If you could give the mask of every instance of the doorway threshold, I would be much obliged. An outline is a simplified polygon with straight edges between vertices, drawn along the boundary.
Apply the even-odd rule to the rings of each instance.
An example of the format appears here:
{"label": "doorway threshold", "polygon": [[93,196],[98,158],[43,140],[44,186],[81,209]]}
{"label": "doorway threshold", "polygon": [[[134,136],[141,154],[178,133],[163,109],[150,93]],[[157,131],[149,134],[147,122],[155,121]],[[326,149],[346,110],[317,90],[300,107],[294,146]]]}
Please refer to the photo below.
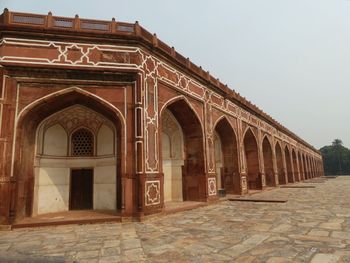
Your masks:
{"label": "doorway threshold", "polygon": [[45,214],[32,217],[26,217],[12,225],[12,229],[21,228],[38,227],[53,226],[75,224],[91,224],[113,222],[121,222],[122,220],[121,214],[115,211],[101,210],[77,210],[75,211],[69,211],[53,213]]}

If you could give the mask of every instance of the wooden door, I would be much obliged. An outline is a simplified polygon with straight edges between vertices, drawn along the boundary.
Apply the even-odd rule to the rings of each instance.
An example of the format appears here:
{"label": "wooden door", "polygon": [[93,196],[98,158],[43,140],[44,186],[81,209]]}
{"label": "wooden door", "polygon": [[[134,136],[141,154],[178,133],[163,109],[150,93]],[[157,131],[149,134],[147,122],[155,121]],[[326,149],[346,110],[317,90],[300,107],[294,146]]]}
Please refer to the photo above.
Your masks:
{"label": "wooden door", "polygon": [[93,209],[93,169],[75,169],[71,171],[70,195],[70,210],[86,210]]}

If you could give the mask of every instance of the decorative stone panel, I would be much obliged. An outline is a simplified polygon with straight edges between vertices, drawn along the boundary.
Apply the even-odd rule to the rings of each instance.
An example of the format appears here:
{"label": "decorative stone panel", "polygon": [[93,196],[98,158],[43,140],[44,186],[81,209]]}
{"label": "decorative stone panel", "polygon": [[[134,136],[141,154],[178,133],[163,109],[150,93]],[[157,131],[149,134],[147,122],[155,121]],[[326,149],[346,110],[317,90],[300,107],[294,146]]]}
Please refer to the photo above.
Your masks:
{"label": "decorative stone panel", "polygon": [[217,194],[216,187],[216,178],[208,178],[208,190],[209,196],[213,196]]}
{"label": "decorative stone panel", "polygon": [[145,184],[145,205],[148,206],[156,205],[160,204],[160,180],[156,180],[152,181],[146,181]]}
{"label": "decorative stone panel", "polygon": [[245,176],[242,176],[241,179],[241,184],[243,193],[244,192],[247,190],[247,180]]}

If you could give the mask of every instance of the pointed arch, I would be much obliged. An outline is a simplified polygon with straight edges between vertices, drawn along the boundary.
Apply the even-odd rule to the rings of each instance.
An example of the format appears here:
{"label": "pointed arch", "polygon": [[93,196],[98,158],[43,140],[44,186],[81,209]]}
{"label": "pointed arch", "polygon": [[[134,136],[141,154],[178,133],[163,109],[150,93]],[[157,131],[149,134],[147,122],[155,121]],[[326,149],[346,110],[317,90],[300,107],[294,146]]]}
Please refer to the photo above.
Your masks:
{"label": "pointed arch", "polygon": [[170,99],[162,105],[159,115],[162,116],[163,110],[167,109],[169,106],[170,105],[175,103],[179,101],[184,101],[185,104],[191,109],[192,113],[196,115],[197,119],[199,122],[201,126],[202,131],[204,131],[204,128],[203,123],[201,118],[188,99],[183,95],[179,95],[179,96],[174,97]]}
{"label": "pointed arch", "polygon": [[251,133],[251,134],[254,138],[257,144],[258,144],[258,140],[259,141],[256,135],[253,130],[250,126],[247,126],[243,134],[243,138],[245,138],[245,137],[248,132]]}
{"label": "pointed arch", "polygon": [[121,178],[125,172],[126,162],[125,153],[126,155],[125,120],[120,110],[110,103],[96,95],[77,87],[72,87],[55,92],[36,100],[23,108],[19,113],[15,123],[16,126],[15,133],[14,155],[23,157],[20,162],[16,157],[12,164],[12,171],[18,181],[17,188],[17,202],[16,213],[18,218],[25,216],[30,216],[33,212],[34,184],[35,173],[33,169],[37,134],[37,129],[42,121],[52,115],[60,111],[68,108],[74,105],[81,105],[98,113],[115,125],[116,131],[116,155],[115,159],[116,169],[116,186],[117,190],[116,203],[116,207],[120,208],[122,203]]}
{"label": "pointed arch", "polygon": [[187,99],[182,96],[179,96],[170,100],[164,104],[160,112],[160,126],[163,130],[163,117],[166,108],[174,117],[181,128],[183,136],[184,162],[181,173],[183,194],[183,200],[187,200],[198,201],[206,199],[206,188],[205,167],[204,144],[203,128],[201,120]]}
{"label": "pointed arch", "polygon": [[272,149],[270,140],[269,140],[268,136],[265,135],[262,141],[262,145],[264,164],[264,169],[266,182],[266,186],[272,187],[276,186],[275,176],[274,174]]}
{"label": "pointed arch", "polygon": [[294,176],[294,180],[298,182],[300,181],[300,176],[298,166],[297,156],[294,148],[292,148],[292,160],[293,166]]}
{"label": "pointed arch", "polygon": [[261,141],[262,145],[265,139],[268,141],[268,142],[272,150],[273,144],[272,139],[266,134],[265,134],[262,139],[262,143]]}
{"label": "pointed arch", "polygon": [[164,202],[173,201],[183,201],[183,196],[182,167],[184,164],[184,136],[180,125],[170,111],[164,109],[161,119],[161,129],[162,167],[163,172],[164,176]]}
{"label": "pointed arch", "polygon": [[303,153],[302,158],[304,166],[305,178],[305,180],[308,180],[309,178],[309,170],[307,162],[306,155],[307,154]]}
{"label": "pointed arch", "polygon": [[285,145],[284,151],[285,153],[285,158],[287,174],[288,183],[292,183],[294,182],[292,168],[292,161],[289,148],[288,145]]}
{"label": "pointed arch", "polygon": [[26,106],[18,113],[18,117],[16,119],[18,123],[24,118],[26,114],[36,107],[43,104],[48,105],[50,101],[54,100],[54,99],[63,96],[70,94],[76,94],[74,93],[80,94],[87,98],[92,98],[90,99],[95,100],[102,104],[106,107],[112,109],[118,117],[124,126],[125,126],[125,119],[123,115],[119,109],[109,102],[98,96],[85,90],[75,86],[51,93],[36,100]]}
{"label": "pointed arch", "polygon": [[282,149],[281,145],[279,141],[276,141],[275,147],[275,151],[276,157],[275,155],[276,160],[278,176],[278,180],[280,185],[285,184],[286,184],[286,177],[284,168],[283,159]]}
{"label": "pointed arch", "polygon": [[231,123],[227,116],[223,115],[221,116],[215,121],[214,126],[213,124],[214,129],[216,128],[219,122],[223,121],[229,125],[229,126],[232,130],[232,132],[233,132],[237,142],[238,142],[237,137],[238,139],[238,135],[237,132]]}
{"label": "pointed arch", "polygon": [[262,181],[260,172],[259,159],[258,146],[258,142],[253,132],[250,127],[248,127],[245,132],[243,139],[244,150],[246,162],[247,174],[247,179],[248,189],[262,189]]}
{"label": "pointed arch", "polygon": [[[216,168],[218,187],[224,189],[225,189],[227,193],[236,194],[240,194],[240,179],[239,172],[238,151],[237,138],[233,128],[227,118],[223,116],[215,123],[214,130],[219,137],[213,144],[220,143],[220,147],[215,147],[215,149],[219,148],[222,152],[218,153],[222,156],[220,165],[216,160]],[[217,166],[221,166],[219,170]]]}
{"label": "pointed arch", "polygon": [[304,168],[302,160],[301,153],[299,150],[297,154],[298,158],[299,168],[300,177],[300,181],[306,180],[305,179],[305,175]]}

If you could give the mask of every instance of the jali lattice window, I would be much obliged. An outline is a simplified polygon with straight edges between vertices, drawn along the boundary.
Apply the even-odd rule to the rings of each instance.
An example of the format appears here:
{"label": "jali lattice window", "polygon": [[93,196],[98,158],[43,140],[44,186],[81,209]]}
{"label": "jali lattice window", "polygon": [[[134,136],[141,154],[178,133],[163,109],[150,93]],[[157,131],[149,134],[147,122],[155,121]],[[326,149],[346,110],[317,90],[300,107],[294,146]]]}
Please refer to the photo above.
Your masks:
{"label": "jali lattice window", "polygon": [[92,133],[88,130],[84,128],[83,128],[76,130],[72,135],[71,139],[72,151],[72,156],[93,156],[94,154],[94,137]]}

